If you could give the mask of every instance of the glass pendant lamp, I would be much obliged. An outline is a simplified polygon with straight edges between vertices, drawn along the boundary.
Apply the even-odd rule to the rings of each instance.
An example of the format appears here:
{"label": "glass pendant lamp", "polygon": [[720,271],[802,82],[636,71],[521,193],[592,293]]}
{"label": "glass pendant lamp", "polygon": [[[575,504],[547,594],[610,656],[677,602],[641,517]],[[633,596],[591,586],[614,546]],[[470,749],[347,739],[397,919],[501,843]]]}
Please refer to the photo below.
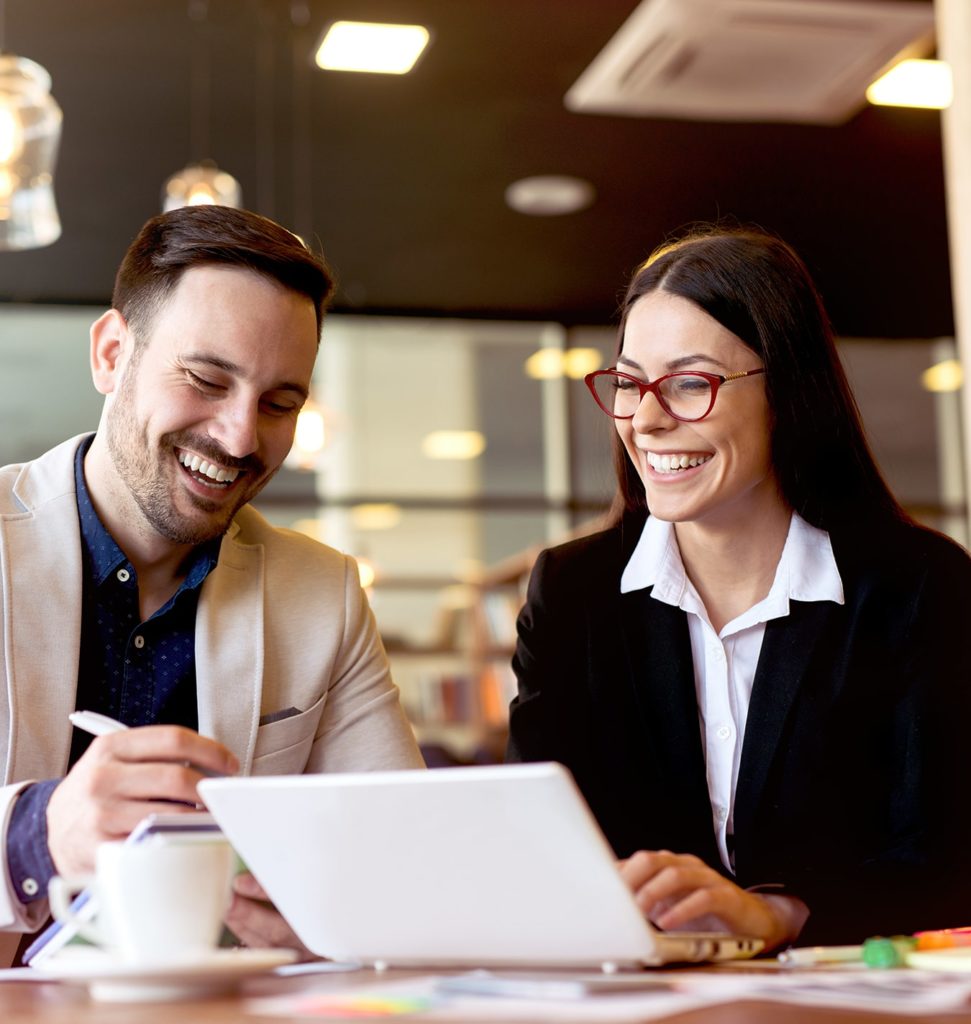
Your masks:
{"label": "glass pendant lamp", "polygon": [[62,123],[62,111],[50,92],[51,82],[48,72],[33,60],[9,54],[0,54],[0,250],[23,250],[49,245],[61,235],[61,228],[53,191],[53,174]]}

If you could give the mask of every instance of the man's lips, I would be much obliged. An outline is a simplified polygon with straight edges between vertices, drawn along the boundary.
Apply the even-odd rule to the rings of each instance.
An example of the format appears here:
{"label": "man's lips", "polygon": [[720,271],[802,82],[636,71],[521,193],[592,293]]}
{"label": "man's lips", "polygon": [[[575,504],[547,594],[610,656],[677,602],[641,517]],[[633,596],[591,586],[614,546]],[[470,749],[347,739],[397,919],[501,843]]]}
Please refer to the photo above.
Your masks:
{"label": "man's lips", "polygon": [[178,450],[177,457],[180,464],[187,470],[204,478],[209,482],[229,486],[240,476],[241,469],[227,467],[215,461],[210,461],[195,453],[185,450]]}

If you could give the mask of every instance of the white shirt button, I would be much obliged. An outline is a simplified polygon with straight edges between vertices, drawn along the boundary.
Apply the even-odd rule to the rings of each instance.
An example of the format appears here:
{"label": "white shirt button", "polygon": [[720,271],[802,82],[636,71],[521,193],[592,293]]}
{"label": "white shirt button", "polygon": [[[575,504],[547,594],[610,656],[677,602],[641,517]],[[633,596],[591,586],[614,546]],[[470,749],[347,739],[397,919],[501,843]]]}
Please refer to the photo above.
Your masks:
{"label": "white shirt button", "polygon": [[716,817],[721,824],[727,820],[727,812],[726,808],[722,807],[716,807]]}
{"label": "white shirt button", "polygon": [[130,573],[127,569],[123,568],[118,570],[116,574],[116,578],[121,582],[127,582],[130,578]]}
{"label": "white shirt button", "polygon": [[145,642],[144,637],[140,635],[136,635],[134,639],[134,644],[136,648],[140,649],[144,647]]}
{"label": "white shirt button", "polygon": [[34,878],[30,877],[23,879],[21,887],[24,894],[31,897],[37,895],[39,891],[39,884]]}
{"label": "white shirt button", "polygon": [[724,725],[717,729],[716,734],[719,739],[725,740],[729,739],[732,733],[731,728]]}

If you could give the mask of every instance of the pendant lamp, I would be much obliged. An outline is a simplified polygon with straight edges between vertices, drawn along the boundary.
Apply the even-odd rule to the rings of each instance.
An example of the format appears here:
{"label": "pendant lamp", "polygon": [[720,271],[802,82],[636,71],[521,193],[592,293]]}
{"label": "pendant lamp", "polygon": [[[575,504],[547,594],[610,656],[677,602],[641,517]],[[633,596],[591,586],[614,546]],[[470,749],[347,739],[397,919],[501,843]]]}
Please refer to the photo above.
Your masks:
{"label": "pendant lamp", "polygon": [[62,233],[53,191],[53,175],[62,122],[62,111],[50,92],[51,82],[48,72],[33,60],[0,52],[0,250],[23,250],[45,246],[55,241]]}
{"label": "pendant lamp", "polygon": [[242,192],[240,184],[235,177],[219,168],[213,160],[200,158],[209,150],[209,124],[211,112],[211,77],[209,43],[207,30],[208,0],[188,0],[188,19],[194,23],[189,121],[191,146],[197,159],[173,174],[165,181],[162,191],[162,206],[164,212],[191,205],[219,205],[237,208],[242,206]]}

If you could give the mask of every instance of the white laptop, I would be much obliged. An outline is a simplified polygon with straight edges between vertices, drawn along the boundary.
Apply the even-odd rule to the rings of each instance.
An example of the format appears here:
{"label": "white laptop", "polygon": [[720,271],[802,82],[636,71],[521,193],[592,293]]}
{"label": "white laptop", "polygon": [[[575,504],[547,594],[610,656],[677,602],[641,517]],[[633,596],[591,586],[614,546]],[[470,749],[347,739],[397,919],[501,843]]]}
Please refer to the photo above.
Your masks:
{"label": "white laptop", "polygon": [[752,956],[761,949],[761,940],[722,934],[660,933],[649,925],[617,871],[614,855],[568,771],[556,763],[441,769],[437,770],[205,779],[198,789],[222,830],[306,946],[319,956],[387,965],[460,966],[553,966],[621,968]]}

